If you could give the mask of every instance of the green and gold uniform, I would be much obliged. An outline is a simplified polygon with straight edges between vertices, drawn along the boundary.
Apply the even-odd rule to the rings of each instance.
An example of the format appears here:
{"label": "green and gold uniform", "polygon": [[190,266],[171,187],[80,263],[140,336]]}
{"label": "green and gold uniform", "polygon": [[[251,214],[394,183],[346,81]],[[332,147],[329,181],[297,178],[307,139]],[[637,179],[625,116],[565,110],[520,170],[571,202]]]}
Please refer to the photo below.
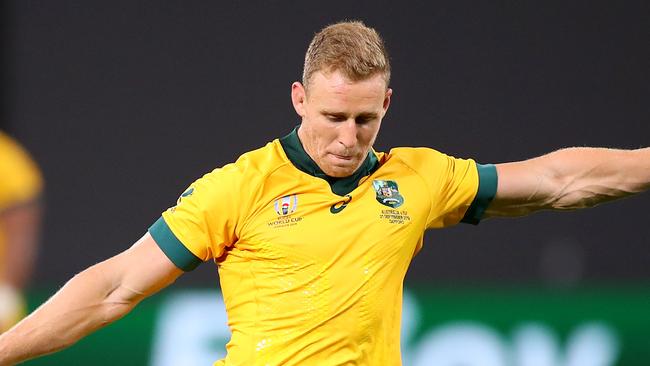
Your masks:
{"label": "green and gold uniform", "polygon": [[168,209],[150,229],[151,235],[166,254],[181,269],[190,270],[203,261],[213,259],[217,264],[232,337],[227,346],[227,357],[214,365],[399,365],[401,361],[399,342],[403,280],[409,264],[422,245],[425,229],[446,227],[462,221],[477,223],[496,190],[496,168],[491,165],[478,165],[472,160],[455,159],[428,148],[396,148],[387,153],[370,152],[364,163],[352,177],[338,179],[327,177],[305,152],[295,130],[289,135],[243,155],[234,163],[215,170],[194,182],[181,197],[176,206]]}
{"label": "green and gold uniform", "polygon": [[[0,131],[0,268],[5,268],[7,258],[7,240],[2,215],[13,209],[32,202],[39,197],[42,189],[43,183],[38,167],[23,148],[12,138]],[[25,307],[16,289],[11,289],[6,282],[3,269],[0,273],[0,309],[0,333],[6,327],[12,325],[25,315]]]}

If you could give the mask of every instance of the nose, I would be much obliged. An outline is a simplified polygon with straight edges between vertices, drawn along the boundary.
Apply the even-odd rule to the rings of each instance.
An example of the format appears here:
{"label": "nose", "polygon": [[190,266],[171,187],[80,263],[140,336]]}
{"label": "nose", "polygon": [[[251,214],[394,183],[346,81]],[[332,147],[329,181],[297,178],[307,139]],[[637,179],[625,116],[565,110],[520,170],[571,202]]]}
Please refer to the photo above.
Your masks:
{"label": "nose", "polygon": [[346,149],[353,148],[357,143],[357,125],[354,119],[349,119],[340,124],[338,130],[338,139],[339,143],[343,145]]}

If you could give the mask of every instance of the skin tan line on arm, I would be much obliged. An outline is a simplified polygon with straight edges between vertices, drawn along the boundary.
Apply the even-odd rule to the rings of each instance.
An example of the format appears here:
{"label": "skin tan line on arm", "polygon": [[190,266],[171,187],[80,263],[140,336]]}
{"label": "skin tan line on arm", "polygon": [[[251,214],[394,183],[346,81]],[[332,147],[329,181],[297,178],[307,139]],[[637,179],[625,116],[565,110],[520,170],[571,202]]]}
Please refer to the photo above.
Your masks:
{"label": "skin tan line on arm", "polygon": [[497,164],[498,178],[498,187],[496,196],[486,212],[486,217],[503,216],[522,216],[542,209],[569,210],[591,207],[595,205],[642,192],[650,188],[650,148],[631,150],[621,150],[601,148],[567,148],[536,158],[519,162]]}
{"label": "skin tan line on arm", "polygon": [[174,265],[159,248],[151,236],[147,233],[129,249],[76,275],[51,298],[33,313],[10,330],[0,336],[0,366],[11,365],[45,354],[55,352],[69,346],[90,333],[124,316],[142,300],[174,282],[183,272]]}

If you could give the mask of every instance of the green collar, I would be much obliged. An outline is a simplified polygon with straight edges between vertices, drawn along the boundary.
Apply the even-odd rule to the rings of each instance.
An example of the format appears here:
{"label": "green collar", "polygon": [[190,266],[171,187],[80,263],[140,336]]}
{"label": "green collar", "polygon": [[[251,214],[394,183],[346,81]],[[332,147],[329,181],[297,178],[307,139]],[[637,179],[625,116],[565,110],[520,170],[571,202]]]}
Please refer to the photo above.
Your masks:
{"label": "green collar", "polygon": [[294,166],[300,170],[315,177],[323,179],[328,182],[333,193],[342,196],[350,193],[358,186],[359,182],[362,178],[371,174],[379,167],[379,161],[373,152],[369,151],[367,157],[359,168],[349,177],[340,178],[330,177],[324,173],[305,151],[300,141],[297,133],[298,127],[296,127],[291,133],[284,137],[279,139],[285,153]]}

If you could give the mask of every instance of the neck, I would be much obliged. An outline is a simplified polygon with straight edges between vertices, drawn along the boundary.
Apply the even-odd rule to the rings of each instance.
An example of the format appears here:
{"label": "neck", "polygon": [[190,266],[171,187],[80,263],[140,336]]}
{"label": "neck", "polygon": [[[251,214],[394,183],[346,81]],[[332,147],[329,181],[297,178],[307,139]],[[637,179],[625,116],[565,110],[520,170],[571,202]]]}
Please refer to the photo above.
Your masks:
{"label": "neck", "polygon": [[379,166],[379,161],[373,152],[369,152],[365,160],[359,168],[349,177],[337,178],[326,175],[307,152],[303,146],[299,137],[300,133],[298,127],[288,135],[279,140],[285,153],[293,165],[298,169],[317,178],[321,178],[328,182],[333,192],[341,196],[349,193],[357,186],[359,181],[365,176],[372,174]]}

